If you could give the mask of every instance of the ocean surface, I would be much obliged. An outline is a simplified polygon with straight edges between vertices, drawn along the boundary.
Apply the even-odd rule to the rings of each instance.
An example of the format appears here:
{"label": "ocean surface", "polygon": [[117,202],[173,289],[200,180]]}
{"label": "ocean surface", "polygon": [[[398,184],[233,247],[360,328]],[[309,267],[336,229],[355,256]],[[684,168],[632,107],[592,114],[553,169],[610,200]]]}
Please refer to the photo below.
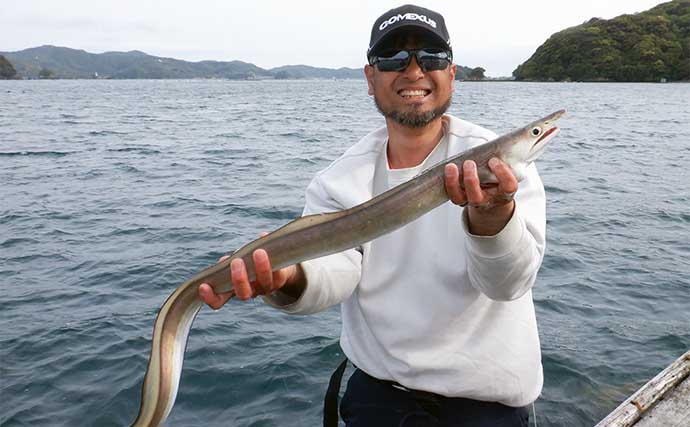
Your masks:
{"label": "ocean surface", "polygon": [[[366,81],[0,81],[0,426],[127,426],[136,418],[154,320],[159,306],[179,284],[229,251],[301,215],[304,189],[313,175],[383,121],[366,92]],[[560,134],[537,163],[547,193],[547,251],[534,291],[543,355],[545,387],[535,406],[539,426],[591,426],[690,346],[690,84],[552,84],[548,83],[458,83],[450,113],[503,133],[563,107],[569,110]],[[177,400],[167,426],[317,426],[321,424],[322,400],[329,375],[343,357],[338,342],[340,319],[337,307],[309,317],[287,316],[257,301],[233,302],[217,312],[203,308],[191,332]]]}

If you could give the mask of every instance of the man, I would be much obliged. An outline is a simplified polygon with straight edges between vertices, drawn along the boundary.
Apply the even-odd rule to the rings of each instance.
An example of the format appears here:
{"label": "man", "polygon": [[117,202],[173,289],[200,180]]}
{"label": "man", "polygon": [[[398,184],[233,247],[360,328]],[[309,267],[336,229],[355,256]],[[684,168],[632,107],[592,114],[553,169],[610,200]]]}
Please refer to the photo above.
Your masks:
{"label": "man", "polygon": [[[272,272],[266,251],[258,250],[253,254],[258,279],[250,284],[242,260],[232,261],[231,276],[237,296],[244,301],[262,294],[269,304],[290,313],[309,314],[341,303],[342,323],[341,347],[357,369],[349,381],[340,412],[348,426],[440,425],[445,426],[527,426],[527,406],[539,396],[543,382],[540,351],[531,290],[543,257],[545,222],[544,188],[533,165],[519,186],[509,166],[494,158],[489,165],[500,183],[490,188],[481,188],[474,163],[468,160],[459,171],[455,165],[447,165],[445,185],[451,201],[398,230],[357,248]],[[437,12],[406,4],[383,14],[373,26],[365,71],[369,90],[387,125],[367,135],[327,168],[318,173],[307,188],[304,214],[341,210],[363,202],[407,180],[441,160],[496,138],[492,132],[444,113],[450,105],[456,69],[444,20]],[[215,295],[208,284],[199,288],[200,297],[215,310],[224,304],[229,295]]]}

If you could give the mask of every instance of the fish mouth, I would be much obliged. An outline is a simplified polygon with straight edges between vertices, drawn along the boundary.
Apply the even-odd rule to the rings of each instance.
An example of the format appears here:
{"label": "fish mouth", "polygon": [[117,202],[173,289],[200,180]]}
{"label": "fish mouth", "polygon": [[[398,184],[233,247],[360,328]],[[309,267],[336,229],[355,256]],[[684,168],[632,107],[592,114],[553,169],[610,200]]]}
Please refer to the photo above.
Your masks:
{"label": "fish mouth", "polygon": [[553,133],[559,130],[558,127],[554,126],[553,127],[549,129],[540,137],[538,139],[533,145],[533,147],[537,145],[543,140]]}
{"label": "fish mouth", "polygon": [[553,126],[543,133],[532,146],[530,149],[529,156],[527,160],[528,163],[533,161],[538,158],[545,148],[548,142],[554,138],[559,132],[559,127]]}

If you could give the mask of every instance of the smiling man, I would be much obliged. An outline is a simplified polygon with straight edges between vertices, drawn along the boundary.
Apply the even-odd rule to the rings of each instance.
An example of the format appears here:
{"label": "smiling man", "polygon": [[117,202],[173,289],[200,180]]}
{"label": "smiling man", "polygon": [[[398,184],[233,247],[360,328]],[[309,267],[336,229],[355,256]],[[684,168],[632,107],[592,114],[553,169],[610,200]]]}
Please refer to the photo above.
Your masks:
{"label": "smiling man", "polygon": [[[461,172],[453,164],[446,167],[446,190],[452,200],[402,228],[355,249],[309,261],[273,272],[266,252],[258,249],[253,255],[258,279],[250,284],[244,264],[239,259],[232,261],[231,276],[237,296],[244,301],[262,294],[268,304],[290,313],[311,314],[340,303],[343,323],[340,343],[347,357],[357,368],[349,380],[340,413],[347,426],[527,426],[527,406],[539,396],[543,382],[540,349],[531,290],[544,253],[545,205],[543,186],[534,165],[530,165],[519,187],[510,167],[495,158],[489,162],[499,184],[483,189],[472,161],[464,163]],[[428,9],[407,5],[385,12],[373,25],[365,70],[369,92],[385,119],[385,126],[371,132],[313,178],[306,192],[305,215],[347,209],[406,181],[439,161],[495,138],[495,133],[445,113],[451,103],[456,73],[449,36],[442,16]],[[229,295],[217,295],[205,284],[199,288],[200,297],[214,309],[224,304]],[[326,417],[331,426],[337,422],[327,410]]]}

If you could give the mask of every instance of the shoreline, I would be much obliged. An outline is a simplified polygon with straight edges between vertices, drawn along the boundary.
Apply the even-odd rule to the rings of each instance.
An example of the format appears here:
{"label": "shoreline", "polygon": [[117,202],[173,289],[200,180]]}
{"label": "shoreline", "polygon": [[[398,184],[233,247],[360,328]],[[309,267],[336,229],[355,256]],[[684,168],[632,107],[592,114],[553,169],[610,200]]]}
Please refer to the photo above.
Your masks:
{"label": "shoreline", "polygon": [[[14,78],[10,79],[0,79],[0,81],[148,81],[222,81],[245,82],[271,82],[300,81],[366,81],[362,78],[306,78],[284,79],[264,78],[266,79],[240,79],[218,78],[124,78],[49,78],[43,79],[39,78]],[[593,81],[564,81],[542,80],[523,80],[492,78],[480,80],[455,80],[456,83],[555,83],[590,84],[627,84],[631,83],[648,84],[685,84],[690,83],[690,80],[668,81],[603,81],[599,80]]]}

